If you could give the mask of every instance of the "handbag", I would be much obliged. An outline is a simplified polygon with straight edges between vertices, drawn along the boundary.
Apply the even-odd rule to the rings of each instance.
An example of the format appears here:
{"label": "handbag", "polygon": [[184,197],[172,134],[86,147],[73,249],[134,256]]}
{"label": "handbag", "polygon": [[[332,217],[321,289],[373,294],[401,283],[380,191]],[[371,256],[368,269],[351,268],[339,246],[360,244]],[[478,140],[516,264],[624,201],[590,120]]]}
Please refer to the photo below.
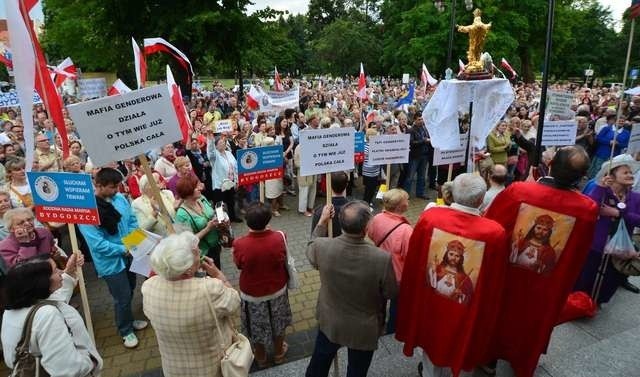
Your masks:
{"label": "handbag", "polygon": [[221,342],[220,347],[222,351],[221,364],[222,377],[247,377],[254,359],[253,353],[249,339],[239,332],[233,327],[232,344],[225,348],[222,343],[223,337],[215,310],[207,289],[206,282],[206,278],[203,278],[203,282],[207,301],[214,318]]}
{"label": "handbag", "polygon": [[288,246],[285,235],[282,231],[278,231],[282,236],[286,251],[286,264],[285,264],[288,276],[287,288],[291,290],[297,289],[300,287],[300,283],[297,270],[295,266],[295,261],[292,255],[290,254]]}
{"label": "handbag", "polygon": [[33,322],[37,310],[46,305],[55,305],[54,301],[45,300],[41,300],[31,308],[26,317],[21,338],[17,345],[15,350],[16,352],[14,363],[14,368],[10,377],[46,377],[50,376],[42,366],[40,363],[41,355],[36,356],[32,354],[29,349]]}

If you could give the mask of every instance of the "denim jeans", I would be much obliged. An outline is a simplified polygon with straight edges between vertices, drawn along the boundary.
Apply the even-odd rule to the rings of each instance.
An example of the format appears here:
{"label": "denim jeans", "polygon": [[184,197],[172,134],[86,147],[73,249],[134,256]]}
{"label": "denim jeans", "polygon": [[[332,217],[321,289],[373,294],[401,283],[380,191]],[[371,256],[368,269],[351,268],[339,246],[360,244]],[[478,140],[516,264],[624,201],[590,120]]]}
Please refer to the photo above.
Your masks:
{"label": "denim jeans", "polygon": [[412,181],[414,176],[416,176],[416,196],[424,196],[426,183],[425,178],[426,172],[428,168],[428,156],[423,156],[414,158],[410,157],[409,159],[408,168],[403,186],[404,190],[411,196]]}
{"label": "denim jeans", "polygon": [[115,320],[120,336],[126,336],[134,331],[133,324],[132,302],[133,292],[136,286],[136,275],[128,271],[128,262],[127,267],[122,271],[117,274],[103,277],[114,300]]}
{"label": "denim jeans", "polygon": [[[314,350],[308,367],[306,371],[305,377],[327,377],[333,360],[337,352],[341,345],[331,342],[322,331],[319,330],[316,339]],[[346,377],[366,377],[373,355],[373,350],[367,351],[357,350],[348,348],[348,364]]]}

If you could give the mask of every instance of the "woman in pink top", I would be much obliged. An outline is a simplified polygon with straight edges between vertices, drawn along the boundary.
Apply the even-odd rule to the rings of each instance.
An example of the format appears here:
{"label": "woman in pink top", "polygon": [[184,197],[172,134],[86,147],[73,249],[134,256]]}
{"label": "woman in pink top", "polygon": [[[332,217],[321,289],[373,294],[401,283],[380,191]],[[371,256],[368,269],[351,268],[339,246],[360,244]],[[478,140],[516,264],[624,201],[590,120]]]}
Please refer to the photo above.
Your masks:
{"label": "woman in pink top", "polygon": [[[408,209],[409,203],[409,196],[407,192],[401,189],[391,189],[384,194],[383,199],[383,212],[376,215],[371,221],[368,227],[368,236],[374,243],[377,246],[391,254],[392,262],[397,281],[400,282],[405,261],[413,228],[404,214]],[[387,323],[387,334],[395,333],[395,326],[396,310],[397,304],[396,299],[392,299],[390,304],[389,315],[389,319]]]}

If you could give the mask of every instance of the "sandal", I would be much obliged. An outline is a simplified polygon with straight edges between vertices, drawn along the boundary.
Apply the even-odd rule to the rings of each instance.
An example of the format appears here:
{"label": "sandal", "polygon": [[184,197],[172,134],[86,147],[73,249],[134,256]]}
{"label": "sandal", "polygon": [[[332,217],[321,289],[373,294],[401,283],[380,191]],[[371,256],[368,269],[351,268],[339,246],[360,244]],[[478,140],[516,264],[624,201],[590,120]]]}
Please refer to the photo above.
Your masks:
{"label": "sandal", "polygon": [[277,355],[274,355],[274,363],[275,365],[279,365],[285,362],[286,360],[286,355],[288,351],[288,344],[285,342],[283,342],[282,351],[282,353]]}

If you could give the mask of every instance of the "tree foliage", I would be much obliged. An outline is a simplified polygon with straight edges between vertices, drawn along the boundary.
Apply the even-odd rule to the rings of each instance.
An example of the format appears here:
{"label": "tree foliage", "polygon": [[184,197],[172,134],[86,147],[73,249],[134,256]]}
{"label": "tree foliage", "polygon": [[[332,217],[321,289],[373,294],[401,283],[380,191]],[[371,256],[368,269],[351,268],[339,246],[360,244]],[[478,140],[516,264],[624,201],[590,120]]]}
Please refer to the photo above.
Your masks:
{"label": "tree foliage", "polygon": [[[185,0],[180,2],[165,0],[46,0],[44,4],[46,31],[43,41],[47,54],[53,62],[70,55],[79,67],[86,71],[101,70],[114,71],[128,83],[134,84],[134,73],[130,38],[134,37],[140,44],[145,37],[163,37],[190,57],[197,74],[222,76],[263,75],[277,66],[280,72],[296,75],[313,72],[340,75],[357,73],[360,61],[364,62],[368,74],[398,75],[409,72],[415,74],[424,62],[437,77],[445,71],[450,24],[451,1],[444,1],[447,10],[439,14],[431,0],[311,0],[307,15],[293,15],[267,8],[249,15],[246,9],[251,0]],[[628,21],[619,33],[614,30],[610,10],[601,6],[596,0],[557,0],[551,74],[557,78],[580,77],[590,64],[599,76],[621,76],[629,28]],[[483,11],[483,19],[493,25],[485,47],[497,63],[504,56],[526,81],[530,81],[542,70],[547,20],[547,0],[473,0]],[[452,53],[452,69],[457,70],[457,58],[466,59],[467,35],[455,32]],[[158,79],[164,76],[164,64],[175,64],[169,59],[155,54],[149,61],[149,79]],[[457,0],[456,24],[470,24],[474,18],[465,8],[463,1]],[[174,73],[179,76],[181,71],[175,68]]]}

